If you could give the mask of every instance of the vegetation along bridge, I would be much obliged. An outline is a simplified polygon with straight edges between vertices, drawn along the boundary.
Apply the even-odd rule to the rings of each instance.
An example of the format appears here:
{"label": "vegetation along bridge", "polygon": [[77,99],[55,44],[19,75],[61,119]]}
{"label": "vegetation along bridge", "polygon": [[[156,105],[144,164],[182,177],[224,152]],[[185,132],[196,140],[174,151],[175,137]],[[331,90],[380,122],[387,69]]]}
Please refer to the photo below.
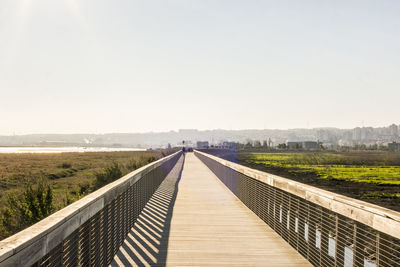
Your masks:
{"label": "vegetation along bridge", "polygon": [[322,190],[283,178],[248,168],[201,152],[195,151],[184,156],[178,152],[141,168],[100,189],[17,234],[0,242],[0,266],[125,266],[129,265],[146,266],[235,266],[363,266],[367,267],[382,266],[400,266],[400,213]]}

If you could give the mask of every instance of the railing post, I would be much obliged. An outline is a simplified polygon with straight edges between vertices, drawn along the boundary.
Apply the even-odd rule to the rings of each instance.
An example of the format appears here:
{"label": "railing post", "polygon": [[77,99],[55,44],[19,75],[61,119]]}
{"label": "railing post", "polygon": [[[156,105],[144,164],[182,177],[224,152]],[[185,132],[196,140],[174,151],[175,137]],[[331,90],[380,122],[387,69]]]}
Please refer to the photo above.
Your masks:
{"label": "railing post", "polygon": [[335,243],[335,254],[334,265],[335,267],[339,265],[337,263],[338,261],[338,249],[339,239],[338,237],[339,233],[338,229],[339,223],[339,219],[337,213],[335,216],[335,231],[334,238],[336,242]]}
{"label": "railing post", "polygon": [[380,262],[380,234],[378,231],[376,234],[376,266],[379,267],[381,265]]}
{"label": "railing post", "polygon": [[307,248],[307,259],[310,260],[310,254],[309,256],[310,248],[310,233],[311,229],[310,224],[310,205],[311,204],[307,203],[307,220],[306,220],[308,225],[308,229],[307,233],[308,237]]}
{"label": "railing post", "polygon": [[357,266],[356,263],[356,258],[358,254],[357,251],[357,226],[356,222],[353,222],[353,227],[354,225],[353,232],[353,266]]}
{"label": "railing post", "polygon": [[289,196],[289,200],[287,206],[286,223],[287,236],[288,236],[287,241],[290,245],[292,240],[291,233],[291,215],[292,198],[293,197]]}

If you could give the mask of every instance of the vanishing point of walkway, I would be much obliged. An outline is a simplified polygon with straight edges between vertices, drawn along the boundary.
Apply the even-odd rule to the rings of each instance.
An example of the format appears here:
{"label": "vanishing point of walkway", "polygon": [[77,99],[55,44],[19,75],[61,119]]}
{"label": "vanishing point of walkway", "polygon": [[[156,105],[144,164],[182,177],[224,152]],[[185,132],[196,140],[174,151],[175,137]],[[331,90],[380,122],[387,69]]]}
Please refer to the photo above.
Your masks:
{"label": "vanishing point of walkway", "polygon": [[183,156],[149,201],[112,262],[111,266],[197,266],[201,265],[214,266],[218,265],[229,266],[311,266],[308,262],[276,233],[243,204],[219,180],[193,153],[188,153],[184,160]]}

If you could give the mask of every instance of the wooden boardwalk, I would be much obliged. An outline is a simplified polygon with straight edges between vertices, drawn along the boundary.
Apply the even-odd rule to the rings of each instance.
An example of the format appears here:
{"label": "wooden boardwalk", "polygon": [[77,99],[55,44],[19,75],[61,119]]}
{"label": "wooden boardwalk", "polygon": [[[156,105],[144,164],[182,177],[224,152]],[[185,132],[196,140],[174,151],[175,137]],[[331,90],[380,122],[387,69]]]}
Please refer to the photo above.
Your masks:
{"label": "wooden boardwalk", "polygon": [[148,203],[112,262],[111,266],[217,266],[312,266],[306,260],[232,194],[206,166],[192,153],[188,153],[183,163],[183,157],[168,176]]}

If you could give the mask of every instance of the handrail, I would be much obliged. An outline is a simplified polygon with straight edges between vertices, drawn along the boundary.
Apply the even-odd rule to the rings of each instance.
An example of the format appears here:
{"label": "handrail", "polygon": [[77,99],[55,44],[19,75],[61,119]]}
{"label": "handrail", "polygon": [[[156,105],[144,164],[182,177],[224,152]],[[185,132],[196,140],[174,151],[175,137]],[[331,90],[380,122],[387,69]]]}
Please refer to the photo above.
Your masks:
{"label": "handrail", "polygon": [[400,213],[368,203],[323,190],[288,179],[246,167],[196,150],[195,155],[210,168],[221,181],[250,209],[302,255],[310,261],[314,266],[366,266],[370,267],[391,266],[400,266]]}
{"label": "handrail", "polygon": [[341,195],[311,186],[295,181],[265,172],[257,170],[235,163],[223,159],[207,153],[201,152],[196,150],[196,152],[212,159],[238,172],[274,187],[290,193],[337,213],[369,226],[375,229],[400,239],[400,212],[381,207],[370,203]]}
{"label": "handrail", "polygon": [[[94,223],[98,223],[99,218],[105,222],[106,219],[110,220],[108,213],[104,211],[105,215],[99,213],[118,200],[119,202],[124,201],[121,197],[123,194],[127,196],[127,190],[131,189],[129,197],[133,197],[138,191],[133,192],[132,186],[142,182],[144,187],[149,188],[146,192],[140,192],[143,199],[139,199],[139,204],[134,203],[136,211],[133,212],[133,203],[128,211],[129,200],[126,196],[125,206],[116,206],[115,209],[126,208],[131,219],[135,219],[134,213],[138,213],[142,207],[154,191],[170,169],[170,165],[174,165],[182,152],[179,151],[175,153],[158,160],[140,168],[101,188],[31,226],[12,236],[0,241],[0,266],[29,266],[39,261],[57,247],[62,245],[67,246],[63,242],[70,236],[74,234],[81,234],[80,228],[97,216]],[[70,265],[77,263],[83,256],[78,253]],[[125,222],[122,235],[130,229],[125,223],[131,224],[131,222]],[[106,239],[107,242],[115,243],[115,241]],[[84,245],[80,244],[85,241],[80,241],[79,247]],[[114,205],[113,210],[110,214],[114,214]],[[147,178],[141,182],[144,177]],[[120,211],[116,210],[115,214]]]}

